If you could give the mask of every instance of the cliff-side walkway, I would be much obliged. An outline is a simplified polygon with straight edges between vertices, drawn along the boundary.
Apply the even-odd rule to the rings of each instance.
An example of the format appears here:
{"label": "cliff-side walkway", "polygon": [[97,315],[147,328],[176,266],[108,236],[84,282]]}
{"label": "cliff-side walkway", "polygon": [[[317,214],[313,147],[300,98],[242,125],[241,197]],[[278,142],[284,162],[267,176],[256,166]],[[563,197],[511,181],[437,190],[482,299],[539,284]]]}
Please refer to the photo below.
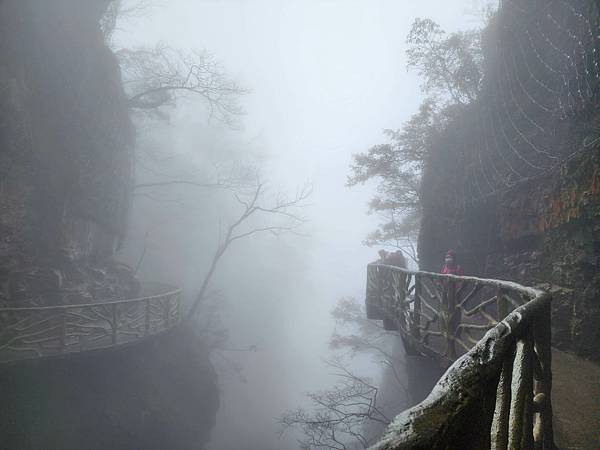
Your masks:
{"label": "cliff-side walkway", "polygon": [[367,268],[366,310],[368,318],[383,320],[384,328],[398,331],[408,353],[419,354],[435,359],[448,369],[425,400],[400,414],[394,419],[378,443],[373,446],[373,450],[444,449],[555,449],[553,424],[552,393],[552,359],[550,325],[551,315],[551,295],[545,292],[507,281],[455,276],[408,270],[398,267],[374,263]]}
{"label": "cliff-side walkway", "polygon": [[180,289],[164,285],[153,285],[147,295],[137,298],[114,301],[99,301],[94,303],[45,306],[0,308],[0,363],[7,363],[30,359],[45,358],[118,347],[135,343],[172,328],[180,322]]}

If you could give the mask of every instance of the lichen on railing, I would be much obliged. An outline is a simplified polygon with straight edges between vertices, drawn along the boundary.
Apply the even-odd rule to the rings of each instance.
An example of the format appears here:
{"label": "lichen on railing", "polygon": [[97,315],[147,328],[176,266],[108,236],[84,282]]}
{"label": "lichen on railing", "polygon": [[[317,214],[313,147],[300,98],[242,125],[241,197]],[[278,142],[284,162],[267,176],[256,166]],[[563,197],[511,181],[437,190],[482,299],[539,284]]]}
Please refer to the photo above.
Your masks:
{"label": "lichen on railing", "polygon": [[392,266],[369,264],[366,305],[368,318],[384,320],[385,328],[398,330],[408,350],[435,358],[444,366],[451,365],[430,394],[423,402],[397,416],[375,449],[435,449],[439,448],[482,449],[554,449],[551,398],[550,296],[538,290],[503,281],[411,271]]}
{"label": "lichen on railing", "polygon": [[83,304],[63,305],[40,307],[24,307],[0,308],[0,363],[29,359],[54,356],[120,346],[132,343],[171,328],[180,321],[180,289],[164,285],[159,293],[139,298]]}

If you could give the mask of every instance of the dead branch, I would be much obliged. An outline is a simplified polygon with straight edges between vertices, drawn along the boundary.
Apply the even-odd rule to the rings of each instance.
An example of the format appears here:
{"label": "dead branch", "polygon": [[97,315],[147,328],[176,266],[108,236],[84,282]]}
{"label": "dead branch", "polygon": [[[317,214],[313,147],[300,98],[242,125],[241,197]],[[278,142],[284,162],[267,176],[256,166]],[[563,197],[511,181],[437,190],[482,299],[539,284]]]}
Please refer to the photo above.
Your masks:
{"label": "dead branch", "polygon": [[117,52],[123,74],[125,88],[128,95],[128,102],[130,107],[142,110],[155,110],[165,105],[172,104],[181,96],[190,94],[204,99],[209,110],[210,116],[231,126],[234,117],[244,113],[238,102],[239,97],[249,92],[229,79],[221,65],[207,52],[196,51],[185,53],[160,43],[153,48],[123,49]]}
{"label": "dead branch", "polygon": [[361,448],[367,449],[371,443],[362,431],[367,423],[376,422],[385,425],[389,424],[390,420],[377,405],[378,389],[367,379],[356,375],[345,367],[339,360],[330,360],[325,363],[335,369],[340,380],[338,384],[329,390],[307,394],[315,409],[311,412],[301,408],[286,412],[279,421],[282,426],[281,434],[293,428],[301,431],[304,436],[300,443],[309,448],[340,449],[356,448],[357,444]]}
{"label": "dead branch", "polygon": [[[234,242],[259,233],[269,232],[278,235],[284,233],[295,233],[308,220],[297,213],[298,209],[302,207],[313,191],[308,185],[299,190],[293,198],[287,199],[280,196],[271,206],[263,205],[265,189],[265,185],[258,182],[253,192],[246,196],[239,192],[234,193],[233,196],[243,208],[235,222],[230,224],[224,234],[220,239],[207,272],[203,280],[199,293],[190,310],[190,317],[194,317],[205,297],[206,292],[221,258]],[[247,229],[245,227],[251,219],[257,218],[261,215],[263,220],[270,217],[279,216],[286,219],[286,223],[279,223],[262,226],[250,225]]]}

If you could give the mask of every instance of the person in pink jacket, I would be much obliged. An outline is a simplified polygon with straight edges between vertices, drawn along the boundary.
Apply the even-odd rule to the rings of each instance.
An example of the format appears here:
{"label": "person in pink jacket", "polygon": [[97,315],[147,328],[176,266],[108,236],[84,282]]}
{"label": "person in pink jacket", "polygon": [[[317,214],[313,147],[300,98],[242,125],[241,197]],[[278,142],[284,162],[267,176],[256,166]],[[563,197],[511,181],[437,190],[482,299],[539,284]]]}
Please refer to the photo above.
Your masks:
{"label": "person in pink jacket", "polygon": [[456,253],[452,250],[448,250],[445,257],[444,264],[441,271],[442,274],[448,274],[462,276],[464,275],[464,271],[462,267],[456,263]]}

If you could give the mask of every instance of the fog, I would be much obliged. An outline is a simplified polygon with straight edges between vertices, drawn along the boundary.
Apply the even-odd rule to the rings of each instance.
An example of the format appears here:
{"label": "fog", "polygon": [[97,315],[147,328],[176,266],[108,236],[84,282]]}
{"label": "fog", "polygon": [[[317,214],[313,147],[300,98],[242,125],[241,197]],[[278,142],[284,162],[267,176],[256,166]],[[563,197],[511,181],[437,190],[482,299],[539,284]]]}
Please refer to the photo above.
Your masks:
{"label": "fog", "polygon": [[[211,284],[222,300],[221,319],[229,334],[226,346],[212,357],[219,374],[221,404],[208,448],[213,449],[297,449],[295,435],[278,436],[277,418],[286,410],[304,404],[304,393],[329,387],[335,381],[323,361],[329,354],[328,341],[336,325],[329,313],[342,295],[364,299],[365,265],[376,258],[376,250],[361,243],[377,223],[377,217],[366,215],[368,199],[374,194],[372,185],[350,189],[345,186],[352,155],[383,141],[382,129],[397,128],[414,113],[422,99],[416,74],[406,71],[405,38],[415,17],[430,17],[449,32],[472,25],[473,18],[466,13],[473,1],[325,0],[169,0],[119,22],[113,48],[147,46],[162,42],[179,49],[207,49],[239,84],[251,91],[240,100],[245,112],[234,129],[208,119],[204,103],[192,100],[179,102],[169,113],[169,120],[158,123],[137,118],[137,147],[144,152],[165,151],[177,155],[161,168],[176,176],[184,172],[202,180],[207,161],[227,155],[257,164],[273,192],[292,192],[309,181],[313,190],[304,212],[309,220],[300,234],[260,235],[236,243],[225,256]],[[134,264],[144,245],[148,246],[139,274],[182,285],[190,299],[197,291],[217,241],[219,220],[231,220],[234,208],[225,195],[187,190],[164,191],[157,200],[136,199],[131,222],[131,238],[123,252]],[[382,376],[379,367],[366,358],[355,362],[361,372],[376,379]],[[137,179],[152,179],[152,173],[137,165]],[[150,205],[160,205],[159,212],[149,213]],[[201,213],[189,206],[202,204]],[[256,345],[256,351],[237,351]]]}

